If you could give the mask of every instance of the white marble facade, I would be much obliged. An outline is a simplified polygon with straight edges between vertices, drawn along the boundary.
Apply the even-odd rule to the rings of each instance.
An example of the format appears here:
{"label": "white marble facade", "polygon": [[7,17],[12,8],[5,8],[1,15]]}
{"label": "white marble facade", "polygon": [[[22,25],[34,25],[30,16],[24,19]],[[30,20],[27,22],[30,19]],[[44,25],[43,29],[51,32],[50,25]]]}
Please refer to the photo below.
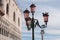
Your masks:
{"label": "white marble facade", "polygon": [[22,9],[18,8],[18,6],[15,1],[16,0],[0,0],[0,9],[4,14],[4,16],[0,16],[0,40],[21,40],[22,38],[22,33],[21,35],[22,31],[22,24],[21,20],[22,22],[21,17],[21,10]]}

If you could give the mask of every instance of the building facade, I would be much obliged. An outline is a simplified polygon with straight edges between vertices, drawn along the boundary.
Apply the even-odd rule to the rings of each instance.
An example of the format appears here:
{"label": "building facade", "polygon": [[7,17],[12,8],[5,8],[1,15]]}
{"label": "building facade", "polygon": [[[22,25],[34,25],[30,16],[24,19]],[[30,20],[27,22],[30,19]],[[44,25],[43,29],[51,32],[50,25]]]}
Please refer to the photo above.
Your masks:
{"label": "building facade", "polygon": [[21,40],[22,36],[21,34],[22,32],[22,28],[20,27],[22,27],[21,23],[22,25],[21,18],[21,9],[19,9],[15,1],[16,0],[0,0],[0,40]]}

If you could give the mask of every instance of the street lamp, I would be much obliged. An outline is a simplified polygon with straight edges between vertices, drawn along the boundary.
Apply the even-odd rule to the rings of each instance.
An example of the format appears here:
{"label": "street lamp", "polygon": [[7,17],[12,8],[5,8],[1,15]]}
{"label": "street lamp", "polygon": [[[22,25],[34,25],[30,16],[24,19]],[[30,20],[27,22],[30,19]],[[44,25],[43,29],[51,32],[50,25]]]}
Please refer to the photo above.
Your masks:
{"label": "street lamp", "polygon": [[24,16],[26,23],[27,29],[30,30],[30,27],[29,27],[31,23],[31,18],[29,16],[30,11],[26,9],[24,12]]}
{"label": "street lamp", "polygon": [[[30,30],[32,27],[32,40],[34,40],[34,29],[36,25],[42,29],[46,27],[47,25],[48,19],[48,15],[49,17],[48,13],[44,13],[46,14],[43,13],[43,18],[44,18],[45,25],[41,25],[40,27],[38,20],[36,19],[34,19],[34,15],[36,7],[35,4],[31,4],[30,7],[30,9],[32,14],[32,18],[29,17],[29,15],[30,11],[26,9],[23,13],[24,13],[24,17],[26,22],[27,29]],[[36,21],[36,22],[35,23],[35,21]]]}
{"label": "street lamp", "polygon": [[47,12],[45,13],[46,14],[42,13],[44,18],[44,22],[46,23],[46,26],[48,21],[48,16],[49,16]]}
{"label": "street lamp", "polygon": [[30,11],[26,9],[24,12],[24,18],[28,18],[29,16]]}
{"label": "street lamp", "polygon": [[35,8],[36,8],[35,4],[31,4],[30,7],[31,13],[34,14],[35,12]]}

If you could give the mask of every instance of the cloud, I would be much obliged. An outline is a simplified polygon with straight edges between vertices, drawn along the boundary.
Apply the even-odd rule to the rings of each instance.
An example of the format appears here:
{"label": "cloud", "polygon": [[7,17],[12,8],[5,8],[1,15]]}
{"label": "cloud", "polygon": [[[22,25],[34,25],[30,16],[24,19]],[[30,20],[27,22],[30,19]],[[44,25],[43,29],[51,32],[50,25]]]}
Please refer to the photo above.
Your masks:
{"label": "cloud", "polygon": [[47,29],[49,30],[46,30],[46,34],[55,35],[60,35],[60,30],[51,29]]}

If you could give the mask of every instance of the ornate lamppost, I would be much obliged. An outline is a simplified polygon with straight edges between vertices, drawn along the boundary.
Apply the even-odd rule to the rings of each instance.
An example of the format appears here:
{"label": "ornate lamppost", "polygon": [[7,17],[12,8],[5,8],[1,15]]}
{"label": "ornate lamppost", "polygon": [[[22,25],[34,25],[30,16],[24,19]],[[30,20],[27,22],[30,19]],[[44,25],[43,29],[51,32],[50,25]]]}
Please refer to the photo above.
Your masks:
{"label": "ornate lamppost", "polygon": [[[34,28],[36,25],[40,27],[42,30],[42,28],[47,26],[47,21],[48,23],[47,19],[48,21],[48,13],[44,13],[46,14],[43,13],[44,20],[45,24],[45,25],[40,26],[38,20],[36,19],[34,19],[35,8],[36,8],[35,4],[31,4],[30,7],[30,9],[32,14],[32,18],[29,17],[29,15],[30,11],[26,9],[24,12],[24,16],[26,23],[27,28],[29,31],[32,27],[32,40],[34,40]],[[35,21],[36,21],[36,22],[35,23]]]}

